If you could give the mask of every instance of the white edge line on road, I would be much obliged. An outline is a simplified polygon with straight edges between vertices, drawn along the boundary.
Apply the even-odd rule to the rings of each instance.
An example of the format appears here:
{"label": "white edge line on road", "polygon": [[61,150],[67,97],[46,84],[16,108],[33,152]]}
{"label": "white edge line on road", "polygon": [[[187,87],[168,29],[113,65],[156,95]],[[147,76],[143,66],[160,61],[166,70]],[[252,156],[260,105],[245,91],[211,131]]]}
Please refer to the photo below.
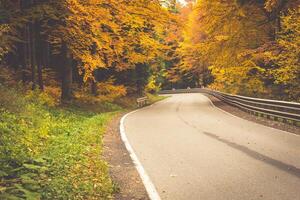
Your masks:
{"label": "white edge line on road", "polygon": [[120,125],[120,130],[121,138],[126,148],[129,153],[132,160],[140,176],[148,194],[149,198],[152,200],[161,200],[161,199],[154,185],[147,174],[145,170],[140,162],[131,145],[130,144],[128,139],[126,135],[124,124],[125,119],[130,115],[140,110],[136,110],[134,111],[129,113],[125,115],[121,118]]}
{"label": "white edge line on road", "polygon": [[[204,96],[209,100],[212,106],[213,107],[217,109],[226,114],[239,119],[244,120],[248,122],[254,123],[265,127],[270,129],[278,131],[283,131],[281,132],[287,133],[294,136],[300,137],[300,135],[296,134],[286,131],[278,129],[268,126],[258,123],[248,120],[232,114],[214,105],[214,104],[210,98],[208,96],[204,95],[202,96]],[[204,93],[199,93],[202,94]]]}

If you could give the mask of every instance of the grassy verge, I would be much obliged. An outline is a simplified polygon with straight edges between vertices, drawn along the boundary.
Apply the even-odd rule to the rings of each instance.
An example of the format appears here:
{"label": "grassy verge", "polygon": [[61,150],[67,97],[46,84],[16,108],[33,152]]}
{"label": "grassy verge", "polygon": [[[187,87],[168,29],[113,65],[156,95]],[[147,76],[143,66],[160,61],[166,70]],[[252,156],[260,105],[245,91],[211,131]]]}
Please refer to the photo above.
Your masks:
{"label": "grassy verge", "polygon": [[45,95],[37,92],[28,94],[25,94],[21,91],[10,89],[0,86],[0,105],[1,103],[0,115],[0,199],[111,199],[114,191],[114,185],[108,174],[108,165],[100,157],[102,149],[102,138],[106,124],[116,112],[97,113],[83,110],[69,106],[65,107],[59,107],[51,106],[51,100]]}
{"label": "grassy verge", "polygon": [[152,104],[165,99],[169,97],[167,96],[161,96],[148,93],[147,96],[149,100],[149,103]]}
{"label": "grassy verge", "polygon": [[[121,106],[121,107],[126,109],[127,110],[133,110],[138,108],[137,102],[136,101],[138,97],[134,96],[129,97],[123,98],[122,98],[115,101],[116,104]],[[149,100],[148,104],[152,104],[165,99],[169,97],[167,96],[161,96],[154,94],[147,93],[145,96],[147,96]]]}
{"label": "grassy verge", "polygon": [[[123,98],[123,105],[114,103],[104,103],[91,105],[73,102],[71,106],[56,106],[54,101],[50,97],[43,93],[37,92],[25,92],[20,89],[8,88],[0,85],[0,185],[0,199],[112,199],[116,188],[109,176],[108,165],[101,157],[102,147],[102,140],[106,125],[113,116],[123,110],[122,108],[132,109],[135,108],[135,98]],[[148,94],[151,103],[167,98]]]}

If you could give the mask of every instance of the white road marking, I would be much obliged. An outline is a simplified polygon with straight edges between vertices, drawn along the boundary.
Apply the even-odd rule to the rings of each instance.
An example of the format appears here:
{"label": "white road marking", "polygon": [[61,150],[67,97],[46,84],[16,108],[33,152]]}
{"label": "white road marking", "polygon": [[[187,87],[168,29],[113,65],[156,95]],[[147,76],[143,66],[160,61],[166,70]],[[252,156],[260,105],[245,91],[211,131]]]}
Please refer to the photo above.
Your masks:
{"label": "white road marking", "polygon": [[126,135],[124,124],[125,118],[134,113],[140,110],[136,110],[136,111],[131,112],[123,116],[120,122],[120,130],[121,138],[126,147],[127,151],[128,151],[133,162],[142,180],[147,192],[150,199],[153,200],[161,200],[161,199],[155,187],[150,178],[147,174],[145,170],[140,162],[131,145],[130,144]]}
{"label": "white road marking", "polygon": [[[150,178],[146,172],[138,158],[129,142],[129,141],[126,135],[124,123],[125,119],[130,115],[135,113],[146,108],[148,107],[146,107],[141,109],[133,111],[125,115],[121,118],[120,125],[120,130],[121,138],[126,148],[129,153],[132,160],[140,176],[148,194],[149,198],[152,200],[161,200],[161,199],[155,187]],[[235,118],[241,119],[250,122],[254,123],[253,122],[239,117],[228,112],[214,105],[211,99],[207,96],[203,95],[204,96],[209,100],[211,105],[222,112]],[[277,130],[277,129],[263,125],[261,125],[268,128]],[[284,132],[294,135],[296,135],[289,132],[285,131],[282,132]],[[154,104],[153,104],[149,106],[152,107]],[[158,102],[154,103],[158,103],[160,102]]]}

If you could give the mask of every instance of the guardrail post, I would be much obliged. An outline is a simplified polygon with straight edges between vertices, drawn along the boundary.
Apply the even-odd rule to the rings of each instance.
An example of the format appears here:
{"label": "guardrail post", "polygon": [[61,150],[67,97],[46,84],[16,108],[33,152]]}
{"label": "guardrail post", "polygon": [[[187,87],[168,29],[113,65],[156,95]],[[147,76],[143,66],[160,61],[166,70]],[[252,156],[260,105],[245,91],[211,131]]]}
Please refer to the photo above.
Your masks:
{"label": "guardrail post", "polygon": [[137,105],[138,107],[142,107],[148,104],[148,99],[149,101],[148,97],[141,97],[143,98],[138,98],[137,101]]}

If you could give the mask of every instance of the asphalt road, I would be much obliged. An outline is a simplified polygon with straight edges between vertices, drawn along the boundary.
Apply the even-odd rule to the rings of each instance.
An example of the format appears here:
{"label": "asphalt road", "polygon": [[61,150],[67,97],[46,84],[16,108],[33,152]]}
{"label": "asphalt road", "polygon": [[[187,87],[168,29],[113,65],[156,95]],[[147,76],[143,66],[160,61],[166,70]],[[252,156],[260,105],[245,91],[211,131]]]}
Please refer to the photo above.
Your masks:
{"label": "asphalt road", "polygon": [[145,170],[155,186],[161,198],[171,200],[251,200],[300,200],[300,136],[260,125],[228,114],[213,106],[209,99],[201,94],[176,94],[165,100],[130,115],[124,121],[126,134],[131,145]]}

